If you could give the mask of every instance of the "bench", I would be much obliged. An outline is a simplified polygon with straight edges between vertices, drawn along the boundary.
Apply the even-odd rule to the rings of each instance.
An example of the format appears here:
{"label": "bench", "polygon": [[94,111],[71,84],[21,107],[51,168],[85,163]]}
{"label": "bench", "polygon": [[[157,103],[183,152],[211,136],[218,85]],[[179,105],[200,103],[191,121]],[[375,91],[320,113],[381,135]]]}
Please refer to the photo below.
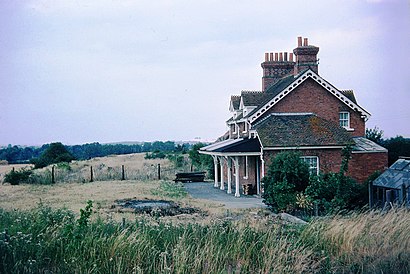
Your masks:
{"label": "bench", "polygon": [[206,172],[188,172],[186,173],[177,173],[176,176],[177,177],[173,180],[176,182],[203,182],[205,177]]}

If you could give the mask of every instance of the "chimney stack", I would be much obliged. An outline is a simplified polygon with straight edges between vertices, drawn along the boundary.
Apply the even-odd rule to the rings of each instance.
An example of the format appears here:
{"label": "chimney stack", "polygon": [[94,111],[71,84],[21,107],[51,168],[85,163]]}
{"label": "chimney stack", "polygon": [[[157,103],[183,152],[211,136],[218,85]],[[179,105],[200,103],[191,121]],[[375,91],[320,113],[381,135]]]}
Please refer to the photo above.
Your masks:
{"label": "chimney stack", "polygon": [[304,38],[303,41],[303,47],[302,44],[302,37],[298,37],[298,47],[293,50],[293,52],[295,56],[296,62],[294,70],[294,74],[296,75],[302,71],[309,68],[315,72],[318,73],[318,64],[317,55],[319,51],[319,47],[313,46],[308,44],[308,38]]}

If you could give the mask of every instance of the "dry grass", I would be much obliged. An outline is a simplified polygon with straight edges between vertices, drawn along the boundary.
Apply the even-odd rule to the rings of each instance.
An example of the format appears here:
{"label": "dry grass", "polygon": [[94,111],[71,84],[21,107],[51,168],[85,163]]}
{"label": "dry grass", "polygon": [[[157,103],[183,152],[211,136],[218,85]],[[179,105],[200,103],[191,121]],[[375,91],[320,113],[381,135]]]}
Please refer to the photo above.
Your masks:
{"label": "dry grass", "polygon": [[[130,220],[135,220],[135,215],[126,211],[119,212],[110,208],[118,199],[171,199],[160,194],[153,195],[163,182],[156,180],[157,174],[157,164],[161,165],[162,179],[174,179],[174,169],[172,163],[166,159],[144,159],[144,153],[137,154],[101,157],[85,161],[75,161],[69,164],[69,171],[67,166],[56,166],[56,185],[29,185],[25,184],[13,186],[8,184],[0,184],[0,207],[7,210],[14,209],[28,210],[36,207],[40,202],[53,208],[66,208],[77,214],[80,209],[84,207],[88,200],[92,200],[94,204],[94,210],[109,219],[120,220],[124,217]],[[214,219],[226,215],[226,211],[220,203],[207,200],[192,199],[188,196],[177,200],[183,206],[201,208],[205,214],[190,214],[163,218],[172,222],[192,223],[196,222],[209,223]],[[48,167],[35,172],[47,180],[51,180],[50,169],[52,168]],[[2,176],[14,167],[18,169],[28,165],[9,165],[0,167]],[[94,182],[89,182],[90,165],[94,167]],[[125,165],[126,180],[121,181],[121,165]],[[129,177],[139,177],[141,178],[129,180]]]}
{"label": "dry grass", "polygon": [[389,273],[410,273],[410,267],[408,263],[410,259],[410,237],[408,237],[408,230],[410,226],[410,212],[405,208],[395,209],[386,212],[375,211],[345,216],[337,216],[327,219],[314,222],[310,224],[307,230],[307,237],[314,241],[311,243],[329,254],[329,258],[333,263],[333,268],[335,272],[345,270],[347,265],[350,272],[369,273],[384,272],[380,270],[389,270]]}

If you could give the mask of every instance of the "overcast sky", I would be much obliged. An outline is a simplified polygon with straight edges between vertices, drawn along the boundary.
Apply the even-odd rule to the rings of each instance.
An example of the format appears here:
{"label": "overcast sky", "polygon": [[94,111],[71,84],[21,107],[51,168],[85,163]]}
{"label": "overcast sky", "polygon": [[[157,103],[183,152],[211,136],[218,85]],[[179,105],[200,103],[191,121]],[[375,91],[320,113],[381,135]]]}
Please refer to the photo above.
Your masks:
{"label": "overcast sky", "polygon": [[340,89],[353,89],[360,105],[373,114],[366,126],[372,128],[376,125],[384,131],[386,137],[401,135],[410,137],[410,8],[407,0],[283,1],[174,1],[64,0],[24,1],[0,0],[0,144],[34,145],[58,141],[68,144],[78,144],[90,142],[102,142],[172,140],[191,140],[197,137],[211,141],[226,132],[225,122],[229,117],[228,105],[231,94],[239,94],[241,90],[260,90],[262,71],[260,65],[266,52],[292,51],[296,46],[298,36],[308,37],[310,44],[320,47],[319,74]]}

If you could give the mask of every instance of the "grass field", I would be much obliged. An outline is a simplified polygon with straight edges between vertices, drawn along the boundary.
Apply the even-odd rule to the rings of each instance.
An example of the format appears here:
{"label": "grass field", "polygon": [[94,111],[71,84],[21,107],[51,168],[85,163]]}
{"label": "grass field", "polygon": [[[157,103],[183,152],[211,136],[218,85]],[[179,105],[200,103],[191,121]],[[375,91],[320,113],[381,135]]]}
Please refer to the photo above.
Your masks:
{"label": "grass field", "polygon": [[[0,185],[0,273],[410,273],[410,238],[407,231],[410,226],[410,215],[407,209],[394,209],[387,212],[368,212],[314,219],[304,226],[286,223],[265,209],[241,210],[224,209],[220,204],[210,201],[192,199],[184,190],[183,185],[145,178],[138,180],[110,180],[106,177],[103,181],[85,182],[77,180],[58,182],[53,185]],[[200,213],[172,216],[138,215],[126,210],[122,211],[112,207],[116,200],[126,198],[167,200],[198,209]],[[71,163],[70,168],[62,167],[68,172],[60,178],[75,178],[86,176],[90,166],[101,167],[101,171],[118,168],[125,163],[130,169],[143,174],[158,163],[154,160],[146,160],[140,155],[105,157],[88,161]],[[171,163],[164,160],[160,164],[166,169],[173,170]],[[88,200],[92,200],[93,208],[86,207]]]}

